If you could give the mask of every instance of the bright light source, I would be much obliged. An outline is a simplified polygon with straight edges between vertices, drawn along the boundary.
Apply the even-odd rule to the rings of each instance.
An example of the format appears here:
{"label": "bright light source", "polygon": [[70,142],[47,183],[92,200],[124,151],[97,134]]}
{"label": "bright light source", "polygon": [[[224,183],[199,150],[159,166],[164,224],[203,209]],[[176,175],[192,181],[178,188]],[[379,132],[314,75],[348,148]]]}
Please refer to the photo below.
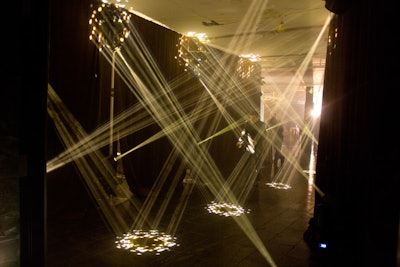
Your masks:
{"label": "bright light source", "polygon": [[245,213],[249,213],[250,211],[251,210],[244,211],[246,210],[242,207],[238,205],[226,203],[219,203],[213,202],[207,206],[206,209],[207,209],[209,213],[213,213],[218,215],[227,217],[236,216],[240,216]]}
{"label": "bright light source", "polygon": [[319,243],[318,246],[320,248],[326,249],[328,246],[326,243]]}
{"label": "bright light source", "polygon": [[291,189],[291,186],[288,184],[277,182],[269,182],[271,183],[266,183],[267,186],[268,184],[268,186],[273,188],[286,190]]}
{"label": "bright light source", "polygon": [[171,247],[175,246],[178,244],[175,242],[176,238],[170,235],[165,234],[161,233],[157,230],[143,231],[145,230],[134,230],[127,233],[122,236],[118,236],[116,243],[118,249],[124,249],[137,254],[137,255],[141,255],[145,253],[154,253],[157,255],[164,251],[169,251]]}
{"label": "bright light source", "polygon": [[311,111],[311,115],[315,118],[318,118],[320,116],[321,112],[321,110],[319,109],[315,109],[315,108]]}

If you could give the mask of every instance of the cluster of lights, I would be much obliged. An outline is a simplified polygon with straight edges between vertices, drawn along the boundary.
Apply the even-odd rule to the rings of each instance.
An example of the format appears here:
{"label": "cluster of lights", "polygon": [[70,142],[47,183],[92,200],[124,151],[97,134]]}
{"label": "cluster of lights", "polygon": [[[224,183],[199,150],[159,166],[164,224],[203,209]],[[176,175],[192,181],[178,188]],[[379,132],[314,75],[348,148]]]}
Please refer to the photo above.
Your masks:
{"label": "cluster of lights", "polygon": [[194,32],[189,32],[187,36],[181,35],[179,43],[178,54],[177,58],[182,66],[183,64],[186,72],[189,68],[195,75],[200,76],[200,71],[201,64],[207,60],[205,53],[204,44],[209,42],[207,35],[203,33],[199,34]]}
{"label": "cluster of lights", "polygon": [[124,249],[137,254],[138,255],[142,255],[145,253],[155,253],[156,255],[160,255],[160,253],[165,251],[169,251],[171,247],[177,246],[176,237],[162,233],[157,230],[144,231],[142,230],[134,230],[127,233],[117,237],[116,244],[118,249]]}
{"label": "cluster of lights", "polygon": [[213,201],[206,208],[210,214],[211,213],[216,214],[220,216],[230,217],[235,216],[240,216],[244,214],[244,213],[248,213],[251,211],[249,210],[246,211],[242,206],[233,204],[225,203],[217,203]]}
{"label": "cluster of lights", "polygon": [[260,71],[260,67],[258,63],[256,62],[260,59],[258,55],[249,54],[247,55],[241,55],[238,62],[238,66],[236,70],[237,73],[240,78],[245,79],[250,78],[252,75],[256,74]]}
{"label": "cluster of lights", "polygon": [[107,47],[113,50],[120,48],[130,33],[129,28],[129,23],[131,14],[120,6],[112,4],[102,3],[98,8],[93,10],[91,17],[89,20],[89,25],[92,27],[89,39],[95,42],[100,51],[103,47]]}
{"label": "cluster of lights", "polygon": [[292,187],[288,184],[275,182],[270,182],[272,183],[266,183],[266,185],[267,185],[274,188],[279,189],[287,190],[291,188]]}

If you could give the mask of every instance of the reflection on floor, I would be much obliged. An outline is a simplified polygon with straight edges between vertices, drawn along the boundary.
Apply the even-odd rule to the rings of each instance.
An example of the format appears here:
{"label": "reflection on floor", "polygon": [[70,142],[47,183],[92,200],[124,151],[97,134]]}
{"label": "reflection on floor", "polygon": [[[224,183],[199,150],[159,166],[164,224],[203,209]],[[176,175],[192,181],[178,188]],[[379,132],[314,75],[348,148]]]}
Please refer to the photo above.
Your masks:
{"label": "reflection on floor", "polygon": [[[255,245],[238,225],[232,217],[227,217],[210,214],[205,208],[207,204],[200,193],[203,185],[196,185],[176,233],[177,245],[157,256],[152,253],[140,255],[116,248],[115,242],[116,238],[86,192],[82,190],[83,186],[70,177],[61,178],[60,173],[55,172],[50,175],[48,189],[48,243],[47,262],[49,267],[80,266],[87,266],[115,267],[132,266],[139,267],[144,266],[207,267],[244,266],[249,267],[268,266],[293,267],[328,266],[317,261],[312,255],[309,248],[303,239],[303,235],[313,214],[314,191],[304,173],[298,173],[291,182],[289,189],[278,189],[267,185],[273,180],[267,176],[252,191],[244,208],[251,210],[246,215],[254,228],[246,231],[255,231],[260,239],[267,252],[267,256]],[[63,188],[57,188],[60,184],[63,178]],[[268,168],[262,171],[271,172]],[[69,175],[74,175],[72,171]]]}

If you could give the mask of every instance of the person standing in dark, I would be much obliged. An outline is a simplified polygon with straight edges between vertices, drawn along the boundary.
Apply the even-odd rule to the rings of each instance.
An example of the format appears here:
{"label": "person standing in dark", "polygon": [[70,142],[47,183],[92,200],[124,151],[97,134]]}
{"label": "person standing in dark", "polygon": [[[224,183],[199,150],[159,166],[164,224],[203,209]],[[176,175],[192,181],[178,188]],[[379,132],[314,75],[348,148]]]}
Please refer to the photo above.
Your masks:
{"label": "person standing in dark", "polygon": [[267,162],[270,163],[270,166],[273,166],[274,157],[275,151],[274,144],[276,137],[275,139],[276,132],[275,134],[275,129],[276,125],[278,122],[275,115],[274,115],[267,121],[266,126],[267,145],[266,152],[267,153],[266,158]]}
{"label": "person standing in dark", "polygon": [[268,130],[272,132],[271,133],[270,138],[272,142],[272,149],[273,171],[273,176],[275,176],[283,164],[285,159],[282,150],[284,135],[284,128],[280,120],[276,118],[276,115],[273,115],[269,121],[268,126]]}
{"label": "person standing in dark", "polygon": [[243,128],[239,139],[236,144],[237,147],[245,150],[245,152],[251,153],[250,159],[251,165],[252,163],[251,170],[256,172],[255,185],[258,186],[260,178],[261,170],[264,166],[264,164],[266,157],[265,133],[266,128],[264,122],[260,120],[258,114],[250,114],[248,119],[245,124]]}

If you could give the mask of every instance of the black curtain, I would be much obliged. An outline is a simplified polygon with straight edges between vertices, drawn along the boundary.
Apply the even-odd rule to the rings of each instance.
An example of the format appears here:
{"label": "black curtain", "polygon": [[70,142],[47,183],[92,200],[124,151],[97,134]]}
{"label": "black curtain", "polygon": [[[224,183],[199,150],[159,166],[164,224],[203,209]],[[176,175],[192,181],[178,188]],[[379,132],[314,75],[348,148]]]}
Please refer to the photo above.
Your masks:
{"label": "black curtain", "polygon": [[[389,89],[393,87],[395,74],[393,68],[388,67],[393,57],[385,52],[391,51],[392,45],[387,43],[388,29],[383,18],[390,16],[389,8],[377,8],[374,1],[368,1],[358,4],[339,1],[327,1],[327,8],[335,13],[330,25],[325,74],[323,102],[320,129],[316,178],[316,185],[324,192],[323,196],[316,194],[314,216],[306,233],[306,239],[318,253],[318,242],[326,242],[331,245],[331,253],[346,266],[396,266],[399,217],[398,179],[394,167],[399,157],[392,152],[397,151],[393,125],[396,101]],[[318,233],[311,238],[308,234],[313,227]]]}

